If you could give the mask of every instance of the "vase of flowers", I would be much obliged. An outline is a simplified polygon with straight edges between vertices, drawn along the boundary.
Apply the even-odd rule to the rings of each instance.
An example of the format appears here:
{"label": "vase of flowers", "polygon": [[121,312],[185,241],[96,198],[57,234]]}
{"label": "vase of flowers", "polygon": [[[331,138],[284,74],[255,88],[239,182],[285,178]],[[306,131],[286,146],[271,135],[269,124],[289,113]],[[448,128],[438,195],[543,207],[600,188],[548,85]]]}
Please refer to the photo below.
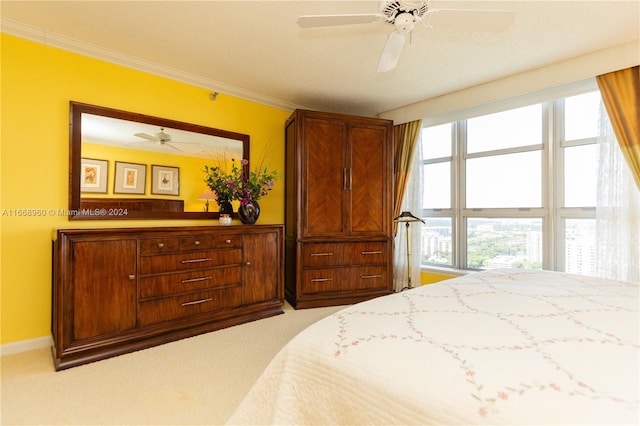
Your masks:
{"label": "vase of flowers", "polygon": [[244,205],[241,204],[238,208],[238,216],[243,224],[255,224],[260,214],[260,207],[257,201],[253,200]]}
{"label": "vase of flowers", "polygon": [[[280,178],[280,174],[276,171],[270,170],[268,166],[262,164],[254,170],[247,173],[243,170],[240,176],[240,183],[236,188],[235,196],[240,203],[238,210],[238,214],[241,221],[245,224],[254,224],[258,219],[260,212],[260,208],[258,201],[261,197],[266,196],[273,187],[276,180]],[[241,163],[243,167],[248,164],[248,160],[243,159]]]}
{"label": "vase of flowers", "polygon": [[240,183],[241,172],[233,160],[232,161],[231,171],[228,172],[220,166],[205,166],[204,171],[206,175],[205,182],[207,185],[216,196],[216,201],[219,207],[219,214],[233,214],[232,202],[235,198],[235,192]]}
{"label": "vase of flowers", "polygon": [[205,181],[209,187],[216,195],[218,204],[239,200],[238,215],[243,224],[254,224],[257,220],[260,213],[259,199],[267,194],[273,188],[275,181],[281,177],[279,173],[262,164],[252,171],[247,170],[248,160],[242,159],[239,166],[232,158],[231,169],[228,173],[220,167],[205,167],[206,176]]}

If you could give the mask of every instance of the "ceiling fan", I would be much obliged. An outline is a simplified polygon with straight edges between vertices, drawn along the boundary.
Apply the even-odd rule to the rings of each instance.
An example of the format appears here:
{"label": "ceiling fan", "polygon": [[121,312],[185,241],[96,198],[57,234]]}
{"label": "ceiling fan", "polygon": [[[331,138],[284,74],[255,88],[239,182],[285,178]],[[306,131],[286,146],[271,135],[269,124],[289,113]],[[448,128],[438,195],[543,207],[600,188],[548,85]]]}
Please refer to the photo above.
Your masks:
{"label": "ceiling fan", "polygon": [[505,10],[433,9],[428,1],[392,0],[382,0],[378,13],[358,14],[324,15],[304,15],[299,17],[297,22],[300,27],[305,28],[358,24],[385,23],[392,25],[394,29],[388,38],[380,59],[377,71],[382,72],[390,71],[396,67],[406,40],[416,23],[420,22],[426,27],[438,27],[449,30],[484,32],[502,32],[513,22],[516,12]]}
{"label": "ceiling fan", "polygon": [[164,132],[164,128],[161,128],[159,132],[154,135],[150,135],[145,133],[136,133],[133,135],[139,137],[149,141],[158,143],[162,146],[168,147],[174,149],[178,151],[182,151],[182,150],[173,145],[171,136],[168,133]]}

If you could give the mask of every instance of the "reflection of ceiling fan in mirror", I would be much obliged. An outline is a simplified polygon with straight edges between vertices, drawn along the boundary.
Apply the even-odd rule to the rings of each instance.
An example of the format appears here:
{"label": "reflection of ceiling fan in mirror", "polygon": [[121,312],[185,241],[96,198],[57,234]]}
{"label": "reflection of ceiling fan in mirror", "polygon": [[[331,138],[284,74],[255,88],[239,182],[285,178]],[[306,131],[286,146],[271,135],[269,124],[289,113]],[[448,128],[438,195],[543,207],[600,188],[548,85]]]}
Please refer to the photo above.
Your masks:
{"label": "reflection of ceiling fan in mirror", "polygon": [[165,132],[164,133],[164,128],[161,128],[159,132],[155,134],[155,136],[144,133],[136,133],[133,135],[158,144],[164,147],[167,147],[179,151],[184,151],[173,145],[176,144],[193,144],[188,142],[182,142],[172,141],[171,135]]}
{"label": "reflection of ceiling fan in mirror", "polygon": [[415,24],[419,22],[427,28],[438,28],[447,30],[481,32],[502,32],[513,22],[516,12],[504,10],[488,10],[436,9],[432,8],[429,1],[391,0],[381,0],[379,13],[359,14],[325,15],[305,15],[298,18],[297,22],[300,27],[304,28],[376,23],[386,23],[394,28],[387,40],[378,65],[378,72],[385,72],[394,69],[397,64],[407,37],[414,28]]}

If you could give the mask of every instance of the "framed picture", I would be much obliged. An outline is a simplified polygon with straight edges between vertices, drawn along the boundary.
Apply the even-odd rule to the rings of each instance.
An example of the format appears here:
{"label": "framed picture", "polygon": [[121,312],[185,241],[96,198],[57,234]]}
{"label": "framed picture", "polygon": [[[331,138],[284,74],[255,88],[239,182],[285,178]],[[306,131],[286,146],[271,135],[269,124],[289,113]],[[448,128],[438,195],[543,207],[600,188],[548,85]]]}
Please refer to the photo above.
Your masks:
{"label": "framed picture", "polygon": [[179,167],[173,167],[156,165],[152,165],[152,183],[151,192],[152,194],[171,195],[179,195]]}
{"label": "framed picture", "polygon": [[115,170],[114,193],[139,194],[145,194],[146,174],[146,165],[133,163],[120,162],[116,161],[115,164]]}
{"label": "framed picture", "polygon": [[80,187],[82,193],[107,193],[108,164],[108,160],[91,159],[87,158],[81,158],[81,178]]}

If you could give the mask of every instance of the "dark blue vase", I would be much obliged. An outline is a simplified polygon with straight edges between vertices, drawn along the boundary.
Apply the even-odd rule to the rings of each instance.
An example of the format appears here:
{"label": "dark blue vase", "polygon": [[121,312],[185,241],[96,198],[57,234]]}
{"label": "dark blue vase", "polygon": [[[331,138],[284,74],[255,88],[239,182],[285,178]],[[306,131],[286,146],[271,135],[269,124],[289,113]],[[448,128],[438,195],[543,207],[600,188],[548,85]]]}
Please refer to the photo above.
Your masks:
{"label": "dark blue vase", "polygon": [[226,214],[231,215],[233,212],[233,207],[230,201],[222,201],[218,203],[219,207],[219,214]]}
{"label": "dark blue vase", "polygon": [[255,224],[259,216],[260,212],[260,207],[257,201],[252,201],[244,205],[240,205],[238,209],[238,215],[240,219],[243,224]]}

